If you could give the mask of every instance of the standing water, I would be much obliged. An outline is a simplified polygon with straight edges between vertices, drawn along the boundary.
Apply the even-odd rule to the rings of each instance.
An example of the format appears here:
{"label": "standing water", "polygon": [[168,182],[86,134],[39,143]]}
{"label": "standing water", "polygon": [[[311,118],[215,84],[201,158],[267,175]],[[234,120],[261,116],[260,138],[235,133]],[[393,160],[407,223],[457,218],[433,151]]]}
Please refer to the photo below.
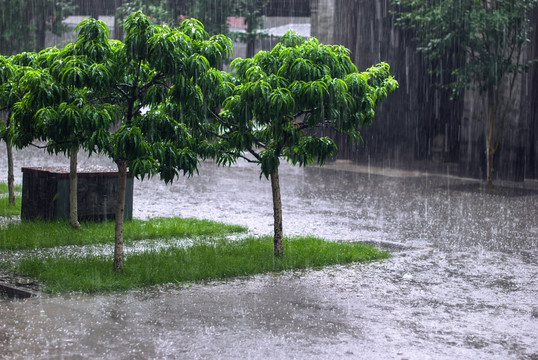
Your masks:
{"label": "standing water", "polygon": [[[304,270],[189,285],[169,285],[133,291],[95,295],[42,296],[23,300],[0,299],[0,358],[164,358],[335,359],[538,359],[538,187],[536,182],[521,184],[518,189],[504,187],[496,194],[482,193],[478,182],[454,177],[334,163],[324,168],[281,166],[284,231],[286,235],[311,234],[335,240],[392,243],[393,257],[382,262],[329,267],[321,270]],[[270,234],[272,230],[271,184],[259,175],[259,169],[245,162],[225,169],[208,162],[201,164],[199,176],[181,178],[168,186],[156,179],[135,182],[133,217],[142,218],[165,216],[197,217],[245,225],[255,234]],[[64,158],[50,157],[34,150],[16,152],[16,167],[66,163]],[[102,163],[107,160],[91,157],[80,165]],[[6,174],[5,158],[0,158],[0,174]]]}

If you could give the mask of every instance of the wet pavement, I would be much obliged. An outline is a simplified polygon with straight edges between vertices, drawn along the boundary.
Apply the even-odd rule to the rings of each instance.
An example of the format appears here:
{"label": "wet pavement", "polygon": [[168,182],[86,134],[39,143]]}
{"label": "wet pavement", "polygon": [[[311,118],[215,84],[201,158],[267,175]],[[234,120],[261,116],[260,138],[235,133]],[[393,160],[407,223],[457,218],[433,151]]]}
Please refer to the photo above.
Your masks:
{"label": "wet pavement", "polygon": [[[0,299],[0,358],[80,358],[141,359],[154,358],[225,359],[229,358],[272,359],[292,358],[297,359],[538,359],[538,184],[534,181],[522,184],[504,183],[495,195],[484,194],[477,182],[451,176],[359,166],[339,162],[323,168],[300,168],[282,164],[281,177],[285,235],[312,234],[335,240],[389,242],[403,245],[391,259],[376,263],[329,267],[325,269],[269,274],[227,281],[187,285],[169,285],[121,293],[86,295],[43,296],[22,300]],[[168,186],[155,179],[135,183],[133,216],[140,218],[175,215],[210,219],[245,225],[255,234],[270,234],[272,230],[272,210],[270,185],[251,164],[241,163],[230,168],[220,168],[212,163],[203,163],[198,176],[180,179]],[[28,149],[16,153],[16,167],[68,164],[62,157],[51,158]],[[107,164],[102,158],[80,159],[82,165]],[[0,175],[6,172],[5,158],[0,158]]]}

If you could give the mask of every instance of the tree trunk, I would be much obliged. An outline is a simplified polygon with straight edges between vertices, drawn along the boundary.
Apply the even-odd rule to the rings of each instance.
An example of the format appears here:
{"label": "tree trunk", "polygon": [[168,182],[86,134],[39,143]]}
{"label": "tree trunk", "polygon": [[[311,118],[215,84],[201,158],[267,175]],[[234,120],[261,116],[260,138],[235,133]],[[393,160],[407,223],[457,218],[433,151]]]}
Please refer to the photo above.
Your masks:
{"label": "tree trunk", "polygon": [[46,12],[46,8],[42,7],[42,12],[37,11],[36,14],[35,24],[36,46],[35,51],[39,51],[45,48],[46,36],[46,17],[48,12]]}
{"label": "tree trunk", "polygon": [[127,170],[127,160],[119,160],[116,162],[118,169],[118,184],[115,214],[115,237],[114,260],[114,265],[113,263],[114,270],[119,272],[123,271],[123,231],[124,219],[125,197]]}
{"label": "tree trunk", "polygon": [[490,144],[486,144],[486,164],[487,162],[486,169],[486,190],[490,192],[493,188],[492,174],[493,168],[493,161],[494,151],[490,146]]}
{"label": "tree trunk", "polygon": [[257,21],[256,17],[246,17],[247,27],[246,32],[247,36],[246,41],[246,58],[252,58],[255,54],[255,49],[257,34]]}
{"label": "tree trunk", "polygon": [[255,54],[255,39],[249,39],[248,41],[247,39],[246,54],[246,58],[250,58],[254,56]]}
{"label": "tree trunk", "polygon": [[486,114],[485,123],[486,153],[486,189],[490,192],[493,188],[492,174],[493,170],[493,157],[496,150],[495,143],[495,139],[497,108],[497,103],[495,100],[495,92],[493,88],[489,88],[487,92],[487,98],[485,104],[484,113]]}
{"label": "tree trunk", "polygon": [[69,150],[70,165],[69,180],[69,203],[70,207],[69,216],[69,220],[72,227],[80,230],[81,226],[78,220],[78,197],[77,193],[78,189],[77,180],[77,168],[78,146],[72,146]]}
{"label": "tree trunk", "polygon": [[8,198],[9,204],[14,205],[15,205],[14,182],[13,156],[13,150],[11,142],[9,139],[6,139],[7,154],[8,170]]}
{"label": "tree trunk", "polygon": [[283,236],[282,213],[282,206],[279,181],[278,168],[277,166],[271,173],[271,182],[273,202],[274,216],[274,255],[278,257],[283,255]]}

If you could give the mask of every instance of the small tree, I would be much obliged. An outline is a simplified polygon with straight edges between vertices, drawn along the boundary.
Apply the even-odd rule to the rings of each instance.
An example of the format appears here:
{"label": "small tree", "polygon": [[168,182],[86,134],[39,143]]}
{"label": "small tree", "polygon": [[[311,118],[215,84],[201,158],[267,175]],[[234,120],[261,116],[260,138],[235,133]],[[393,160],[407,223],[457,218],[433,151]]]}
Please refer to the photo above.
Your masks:
{"label": "small tree", "polygon": [[[26,91],[25,87],[21,84],[21,80],[28,71],[33,71],[37,54],[29,52],[24,52],[7,58],[0,55],[0,112],[3,118],[0,124],[0,136],[6,142],[8,169],[7,179],[8,181],[8,196],[10,204],[15,204],[14,186],[13,141],[14,123],[12,117],[17,107],[17,103],[21,101]],[[32,129],[28,128],[27,130],[33,133]],[[26,137],[24,141],[29,141]]]}
{"label": "small tree", "polygon": [[391,0],[399,7],[396,12],[397,24],[413,31],[417,44],[417,49],[427,55],[431,60],[438,61],[449,56],[459,59],[451,63],[458,64],[455,68],[437,70],[448,71],[453,79],[451,83],[445,85],[452,89],[455,96],[465,89],[475,90],[482,99],[486,142],[486,181],[488,189],[492,187],[493,157],[498,148],[512,101],[514,87],[518,75],[528,70],[533,61],[526,63],[522,62],[522,50],[527,42],[530,29],[530,13],[538,4],[538,0],[509,0],[468,1],[452,0],[436,2],[425,0]]}
{"label": "small tree", "polygon": [[[373,120],[375,109],[388,94],[397,88],[398,84],[389,73],[389,66],[383,62],[362,73],[358,72],[348,55],[349,51],[341,46],[320,45],[314,37],[306,40],[290,30],[271,51],[257,53],[253,58],[235,60],[231,63],[235,78],[224,77],[220,88],[224,97],[228,96],[224,102],[222,112],[216,116],[214,133],[224,150],[219,155],[218,162],[223,163],[231,162],[239,156],[260,165],[261,175],[271,180],[274,215],[274,253],[277,257],[283,254],[282,209],[278,168],[281,157],[295,165],[305,166],[315,162],[321,165],[338,149],[332,139],[315,135],[314,128],[331,128],[348,135],[355,141],[361,140],[359,128]],[[236,81],[235,87],[230,85],[230,81]],[[225,152],[230,147],[234,152]]]}
{"label": "small tree", "polygon": [[[78,220],[77,201],[76,163],[79,144],[81,136],[79,120],[72,117],[81,111],[80,95],[75,91],[70,93],[68,88],[63,87],[51,77],[47,68],[47,62],[59,54],[57,49],[46,49],[38,54],[24,52],[2,60],[1,72],[5,75],[0,88],[0,108],[7,114],[5,126],[2,134],[7,146],[8,166],[8,185],[10,202],[14,204],[12,143],[19,147],[29,146],[34,140],[48,141],[46,147],[49,152],[68,152],[70,159],[70,222],[73,227],[80,228]],[[36,121],[36,115],[40,116],[44,113],[48,114],[48,118],[41,121]],[[43,107],[47,108],[47,112],[37,111]],[[70,101],[70,106],[66,106],[66,101]]]}
{"label": "small tree", "polygon": [[79,229],[77,198],[77,154],[82,143],[88,139],[92,131],[96,129],[93,122],[86,123],[86,119],[90,119],[102,113],[91,101],[91,92],[77,89],[74,85],[70,83],[71,79],[62,79],[58,76],[54,77],[49,68],[54,61],[59,58],[66,61],[71,60],[63,55],[66,50],[61,51],[53,47],[42,51],[34,56],[31,62],[31,67],[20,68],[20,77],[17,84],[20,93],[24,94],[13,107],[13,119],[12,139],[18,147],[28,146],[35,140],[46,141],[45,146],[49,153],[62,153],[67,154],[70,160],[69,183],[69,221],[74,228]]}
{"label": "small tree", "polygon": [[[110,40],[108,29],[103,22],[92,19],[84,20],[78,27],[79,33],[77,41],[64,49],[49,66],[50,74],[73,94],[79,95],[63,105],[71,111],[77,111],[70,105],[78,101],[81,112],[73,113],[73,119],[82,125],[81,134],[90,134],[81,144],[91,152],[96,151],[108,155],[118,166],[118,188],[115,217],[115,236],[114,269],[120,272],[123,268],[123,228],[126,178],[128,173],[142,177],[159,174],[164,181],[169,182],[182,171],[186,174],[192,174],[197,169],[197,156],[205,156],[210,150],[201,139],[192,137],[183,120],[192,122],[202,117],[207,102],[197,80],[203,81],[207,88],[211,88],[212,78],[205,75],[220,61],[230,53],[231,41],[223,36],[209,37],[202,24],[195,20],[185,20],[179,28],[153,25],[143,13],[137,11],[125,20],[125,42]],[[36,112],[38,120],[44,123],[59,116],[51,108],[42,108]],[[179,111],[181,118],[175,119],[170,116],[169,108]],[[108,118],[112,119],[117,124],[111,128]],[[85,108],[93,110],[86,113]]]}
{"label": "small tree", "polygon": [[8,200],[10,205],[15,205],[14,180],[13,152],[11,140],[8,133],[11,126],[11,115],[14,98],[18,100],[17,93],[13,89],[14,78],[16,71],[16,66],[13,65],[10,60],[0,55],[0,116],[2,117],[0,120],[0,138],[4,140],[6,143],[8,170],[7,176],[8,192]]}

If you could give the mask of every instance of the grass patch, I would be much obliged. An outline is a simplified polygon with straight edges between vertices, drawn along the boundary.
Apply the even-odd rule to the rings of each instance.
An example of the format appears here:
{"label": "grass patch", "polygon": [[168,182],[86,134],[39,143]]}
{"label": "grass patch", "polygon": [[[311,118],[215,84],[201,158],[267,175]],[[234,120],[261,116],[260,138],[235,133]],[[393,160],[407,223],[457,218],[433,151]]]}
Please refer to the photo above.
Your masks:
{"label": "grass patch", "polygon": [[[8,192],[8,187],[7,183],[0,182],[0,195],[9,193]],[[17,192],[22,192],[22,185],[18,184],[15,184],[14,187],[14,191]]]}
{"label": "grass patch", "polygon": [[[0,216],[15,216],[20,215],[21,211],[21,196],[15,196],[15,205],[9,204],[8,193],[8,187],[7,183],[0,182]],[[22,185],[18,184],[15,184],[14,189],[15,192],[18,193],[22,192]]]}
{"label": "grass patch", "polygon": [[[65,219],[60,221],[24,221],[20,223],[11,223],[0,229],[0,250],[14,250],[44,248],[71,245],[112,244],[114,239],[114,221],[98,222],[82,222],[82,230],[74,230]],[[236,225],[230,225],[206,220],[176,218],[158,218],[146,220],[134,220],[124,222],[124,239],[127,243],[134,240],[165,239],[176,237],[222,236],[232,233],[246,232],[247,228]]]}
{"label": "grass patch", "polygon": [[97,292],[130,289],[154,285],[178,282],[178,283],[220,279],[293,269],[315,268],[330,265],[374,260],[390,257],[389,253],[365,244],[357,243],[332,242],[312,237],[298,237],[284,240],[284,256],[278,259],[273,256],[272,238],[268,237],[256,238],[250,237],[246,239],[232,242],[221,240],[211,243],[198,243],[188,248],[172,248],[126,256],[124,264],[124,273],[113,272],[111,257],[94,256],[82,258],[52,257],[34,257],[21,260],[16,266],[15,272],[34,277],[43,282],[46,291],[54,293],[76,292]]}
{"label": "grass patch", "polygon": [[0,216],[16,216],[21,214],[21,197],[16,195],[15,200],[15,205],[9,204],[9,201],[8,196],[1,196],[0,194]]}

